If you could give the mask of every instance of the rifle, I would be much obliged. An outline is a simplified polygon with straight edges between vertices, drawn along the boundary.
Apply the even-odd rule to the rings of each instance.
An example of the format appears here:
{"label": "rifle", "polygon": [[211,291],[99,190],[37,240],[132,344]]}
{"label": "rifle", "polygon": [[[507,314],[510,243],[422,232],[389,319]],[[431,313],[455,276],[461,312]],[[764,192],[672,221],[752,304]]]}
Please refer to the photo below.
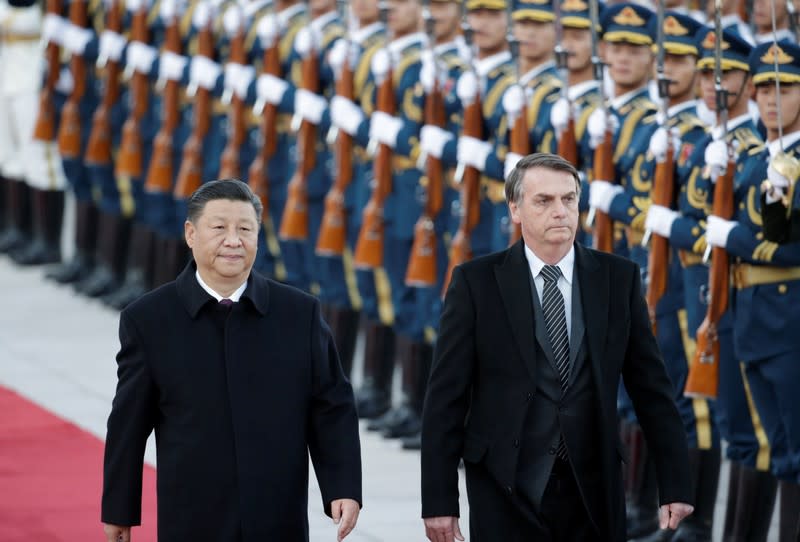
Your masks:
{"label": "rifle", "polygon": [[[718,324],[728,306],[730,280],[729,256],[724,247],[713,247],[711,253],[713,257],[709,274],[709,302],[706,316],[697,331],[696,349],[690,367],[683,394],[689,397],[716,398],[719,379],[719,366],[720,346],[718,332]],[[728,108],[727,103],[729,92],[722,87],[721,50],[722,45],[721,0],[715,0],[715,79],[716,103],[718,124],[723,127],[724,138],[728,146],[728,161],[725,172],[718,176],[714,190],[712,214],[729,220],[734,213],[733,179],[736,166],[734,161],[732,144],[728,139],[727,123],[728,119]]]}
{"label": "rifle", "polygon": [[[173,136],[180,122],[179,103],[179,81],[168,79],[164,84],[164,91],[162,101],[162,121],[161,126],[154,140],[153,149],[145,184],[145,191],[153,193],[167,193],[172,190],[173,176]],[[174,54],[181,54],[181,40],[178,16],[174,16],[165,29],[165,50]]]}
{"label": "rifle", "polygon": [[[443,167],[440,159],[428,155],[424,157],[425,174],[428,180],[425,193],[425,203],[423,211],[415,225],[413,242],[409,261],[404,282],[409,286],[422,287],[432,287],[436,285],[438,276],[437,267],[437,239],[434,227],[434,221],[443,207],[444,190]],[[434,64],[433,88],[427,89],[424,107],[425,124],[437,126],[441,128],[445,127],[445,114],[444,97],[440,86],[438,65],[433,49],[435,22],[427,6],[424,13],[427,33],[429,37],[428,50]]]}
{"label": "rifle", "polygon": [[[355,249],[354,264],[357,268],[366,269],[374,269],[383,266],[384,236],[385,236],[383,219],[385,202],[392,190],[392,148],[380,142],[377,147],[373,168],[375,182],[370,198],[363,211],[363,221]],[[376,73],[376,81],[379,85],[377,97],[377,110],[394,116],[396,107],[393,83],[393,69],[391,65],[391,56],[387,47],[375,55],[385,54],[386,73]],[[376,56],[375,65],[381,64]]]}
{"label": "rifle", "polygon": [[[529,129],[527,121],[527,105],[523,99],[523,104],[521,110],[516,118],[508,118],[511,124],[511,128],[509,138],[509,151],[524,156],[530,153],[530,146]],[[513,246],[521,237],[521,229],[520,225],[511,223],[511,229],[509,239],[509,244]],[[513,58],[518,60],[519,52],[519,42],[513,38],[508,41],[511,48]],[[516,77],[517,81],[516,85],[520,87],[523,96],[526,96],[523,88],[520,82],[520,76],[519,61],[517,61],[516,68]]]}
{"label": "rifle", "polygon": [[[192,82],[186,93],[194,96],[194,106],[193,111],[194,121],[193,130],[184,146],[181,165],[179,171],[174,193],[176,198],[186,199],[202,184],[203,162],[203,141],[210,127],[211,109],[211,91],[200,85],[195,86]],[[211,16],[198,35],[198,55],[212,59],[214,53],[213,20]]]}
{"label": "rifle", "polygon": [[[97,62],[98,69],[106,68],[106,84],[103,98],[93,116],[92,127],[85,154],[85,160],[88,164],[99,165],[110,164],[112,160],[111,137],[111,127],[110,110],[119,99],[120,89],[119,79],[121,68],[119,61],[111,59],[99,58]],[[119,1],[115,0],[111,5],[107,17],[107,29],[118,34],[122,32],[122,16]]]}
{"label": "rifle", "polygon": [[[39,109],[33,135],[34,139],[47,142],[53,141],[56,135],[54,95],[54,89],[59,77],[60,67],[60,49],[58,43],[49,42],[46,46],[45,53],[47,72],[44,84],[40,94]],[[53,16],[60,16],[61,10],[61,0],[47,0],[47,14]]]}
{"label": "rifle", "polygon": [[[241,169],[240,164],[240,149],[246,138],[245,113],[245,105],[243,100],[237,93],[227,90],[223,97],[223,103],[230,103],[230,109],[228,117],[229,137],[221,157],[219,178],[239,178]],[[247,64],[247,54],[245,50],[245,31],[243,22],[231,40],[229,62],[235,64],[243,65]],[[237,6],[233,5],[227,9],[241,9]]]}
{"label": "rifle", "polygon": [[[448,268],[446,273],[442,295],[446,292],[454,268],[472,258],[471,239],[471,234],[480,221],[480,173],[477,169],[459,164],[454,178],[460,185],[460,208],[461,216],[457,231],[451,243]],[[465,104],[464,113],[463,135],[483,139],[483,119],[481,99],[478,89],[471,101]],[[472,31],[467,26],[464,30],[465,39],[470,46],[472,42]],[[477,79],[474,66],[470,61],[470,72]]]}
{"label": "rifle", "polygon": [[[82,55],[71,54],[70,69],[74,82],[73,90],[63,106],[58,134],[58,146],[62,158],[79,159],[81,155],[81,122],[79,104],[86,92],[87,88],[86,82],[87,74],[86,62]],[[75,0],[70,4],[69,17],[71,23],[84,29],[87,25],[87,4],[85,0]]]}
{"label": "rifle", "polygon": [[575,121],[572,104],[568,91],[569,85],[568,65],[569,53],[562,45],[563,27],[561,23],[561,7],[559,1],[555,1],[553,5],[555,16],[554,22],[556,33],[555,59],[560,78],[562,82],[561,95],[568,103],[568,123],[558,142],[557,153],[576,167],[578,166],[578,148],[575,127]]}
{"label": "rifle", "polygon": [[[335,156],[336,172],[335,181],[325,198],[323,215],[319,234],[316,246],[316,254],[323,256],[341,256],[344,252],[347,232],[346,223],[347,218],[344,203],[345,192],[353,180],[353,138],[343,130],[337,130],[333,129],[335,137]],[[354,77],[351,52],[352,42],[347,38],[346,45],[347,54],[337,76],[336,85],[336,94],[352,101],[355,97],[354,86]]]}
{"label": "rifle", "polygon": [[[613,160],[613,133],[610,125],[607,125],[604,140],[595,150],[594,155],[593,180],[606,180],[613,183],[615,176],[615,170]],[[613,252],[614,234],[612,221],[608,214],[594,208],[590,209],[588,222],[594,224],[593,236],[595,249],[609,253]],[[598,0],[590,0],[592,47],[592,60],[594,68],[594,74],[602,93],[603,85],[603,63],[599,56],[599,38],[597,34],[597,29],[599,25],[599,15]],[[609,110],[604,99],[599,106],[607,115]]]}
{"label": "rifle", "polygon": [[[316,126],[303,118],[300,125],[297,141],[297,149],[298,163],[294,174],[288,185],[287,199],[279,231],[279,237],[288,240],[306,240],[309,234],[308,199],[307,187],[309,175],[316,165],[316,139],[317,133]],[[305,53],[302,63],[302,81],[301,88],[315,93],[319,91],[319,62],[313,30],[309,27],[308,31],[311,35],[311,43]],[[298,112],[294,112],[297,118]]]}
{"label": "rifle", "polygon": [[[143,174],[142,157],[141,120],[147,111],[148,103],[148,75],[137,70],[132,74],[131,91],[131,99],[132,107],[130,113],[123,126],[120,146],[116,164],[116,173],[118,177],[126,176],[136,178]],[[133,17],[132,26],[132,41],[137,41],[146,44],[148,40],[147,19],[147,7],[142,6]]]}
{"label": "rifle", "polygon": [[[254,113],[261,116],[260,132],[261,138],[261,144],[259,150],[250,166],[248,173],[248,183],[254,194],[260,198],[265,212],[268,208],[269,181],[267,169],[269,161],[275,154],[277,147],[277,124],[278,106],[270,103],[265,103],[259,99],[254,108]],[[280,57],[280,33],[278,27],[277,18],[275,18],[275,31],[270,44],[265,48],[263,60],[264,73],[277,77],[281,76]],[[266,213],[263,220],[266,220]]]}
{"label": "rifle", "polygon": [[[665,120],[663,127],[667,132],[667,145],[666,156],[663,162],[658,162],[656,166],[655,177],[651,194],[651,199],[653,204],[665,207],[671,207],[674,197],[674,150],[669,130],[667,118],[667,102],[669,98],[668,90],[670,82],[664,75],[664,4],[659,2],[657,13],[657,42],[658,46],[657,67],[657,77],[660,101],[660,117]],[[648,280],[646,292],[646,299],[652,327],[655,335],[656,331],[656,306],[665,293],[668,283],[670,246],[669,238],[656,234],[650,239],[652,232],[647,229],[642,240],[642,245],[646,246],[650,240],[650,250],[648,256]]]}

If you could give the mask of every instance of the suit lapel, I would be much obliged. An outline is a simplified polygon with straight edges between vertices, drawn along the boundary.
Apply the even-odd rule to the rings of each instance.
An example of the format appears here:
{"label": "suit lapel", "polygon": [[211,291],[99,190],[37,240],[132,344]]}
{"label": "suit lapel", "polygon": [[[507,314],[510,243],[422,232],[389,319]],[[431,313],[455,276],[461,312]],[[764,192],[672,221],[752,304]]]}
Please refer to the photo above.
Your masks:
{"label": "suit lapel", "polygon": [[607,268],[601,264],[591,251],[579,245],[576,245],[576,263],[579,280],[579,287],[584,320],[584,327],[587,337],[590,356],[598,387],[603,384],[599,381],[602,375],[600,363],[605,353],[605,342],[608,325],[608,311],[610,283]]}
{"label": "suit lapel", "polygon": [[494,271],[501,297],[510,321],[512,332],[521,356],[532,379],[536,381],[535,329],[533,313],[532,295],[529,266],[524,254],[522,240],[507,250],[507,256],[503,263],[495,267]]}

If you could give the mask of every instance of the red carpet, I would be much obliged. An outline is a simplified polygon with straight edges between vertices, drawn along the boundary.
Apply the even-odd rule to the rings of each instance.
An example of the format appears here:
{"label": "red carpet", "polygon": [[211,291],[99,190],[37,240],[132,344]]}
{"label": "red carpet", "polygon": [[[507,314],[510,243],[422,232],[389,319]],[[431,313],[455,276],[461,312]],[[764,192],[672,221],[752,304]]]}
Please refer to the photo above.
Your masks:
{"label": "red carpet", "polygon": [[[85,542],[105,540],[100,521],[100,504],[102,481],[103,442],[92,435],[61,419],[11,391],[0,386],[0,542]],[[155,469],[146,466],[144,474],[143,526],[133,529],[132,542],[156,542]]]}

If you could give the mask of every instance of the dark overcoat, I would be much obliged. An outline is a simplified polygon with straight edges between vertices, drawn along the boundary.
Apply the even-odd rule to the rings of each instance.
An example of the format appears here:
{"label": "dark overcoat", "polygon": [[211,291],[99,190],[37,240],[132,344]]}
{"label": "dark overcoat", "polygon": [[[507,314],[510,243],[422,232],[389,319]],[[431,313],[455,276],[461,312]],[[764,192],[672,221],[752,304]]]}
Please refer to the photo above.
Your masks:
{"label": "dark overcoat", "polygon": [[312,458],[326,513],[330,515],[330,501],[347,497],[361,502],[361,465],[357,418],[351,386],[342,371],[330,330],[321,318],[319,302],[311,296],[252,272],[242,298],[227,312],[197,283],[194,264],[190,264],[175,281],[159,288],[127,307],[120,316],[117,390],[109,418],[105,453],[102,522],[120,525],[140,524],[143,455],[148,434],[155,430],[157,449],[158,531],[160,542],[308,540],[308,456]]}

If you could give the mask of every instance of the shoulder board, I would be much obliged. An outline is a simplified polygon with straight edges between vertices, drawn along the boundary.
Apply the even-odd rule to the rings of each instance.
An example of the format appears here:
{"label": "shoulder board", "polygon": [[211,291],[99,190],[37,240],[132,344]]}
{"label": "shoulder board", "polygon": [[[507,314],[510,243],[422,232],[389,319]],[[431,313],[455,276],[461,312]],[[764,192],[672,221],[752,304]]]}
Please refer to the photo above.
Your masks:
{"label": "shoulder board", "polygon": [[734,130],[732,134],[733,138],[738,141],[740,145],[740,149],[750,149],[762,145],[763,142],[759,136],[748,126],[743,126]]}
{"label": "shoulder board", "polygon": [[502,76],[512,74],[513,66],[511,62],[505,62],[488,73],[487,76],[488,79],[494,79],[498,78]]}
{"label": "shoulder board", "polygon": [[758,145],[754,146],[747,150],[748,156],[753,156],[763,152],[767,149],[766,145],[763,143],[759,143]]}
{"label": "shoulder board", "polygon": [[414,49],[402,55],[403,56],[398,64],[393,71],[394,87],[398,85],[407,69],[414,64],[419,62],[421,57],[421,49]]}

